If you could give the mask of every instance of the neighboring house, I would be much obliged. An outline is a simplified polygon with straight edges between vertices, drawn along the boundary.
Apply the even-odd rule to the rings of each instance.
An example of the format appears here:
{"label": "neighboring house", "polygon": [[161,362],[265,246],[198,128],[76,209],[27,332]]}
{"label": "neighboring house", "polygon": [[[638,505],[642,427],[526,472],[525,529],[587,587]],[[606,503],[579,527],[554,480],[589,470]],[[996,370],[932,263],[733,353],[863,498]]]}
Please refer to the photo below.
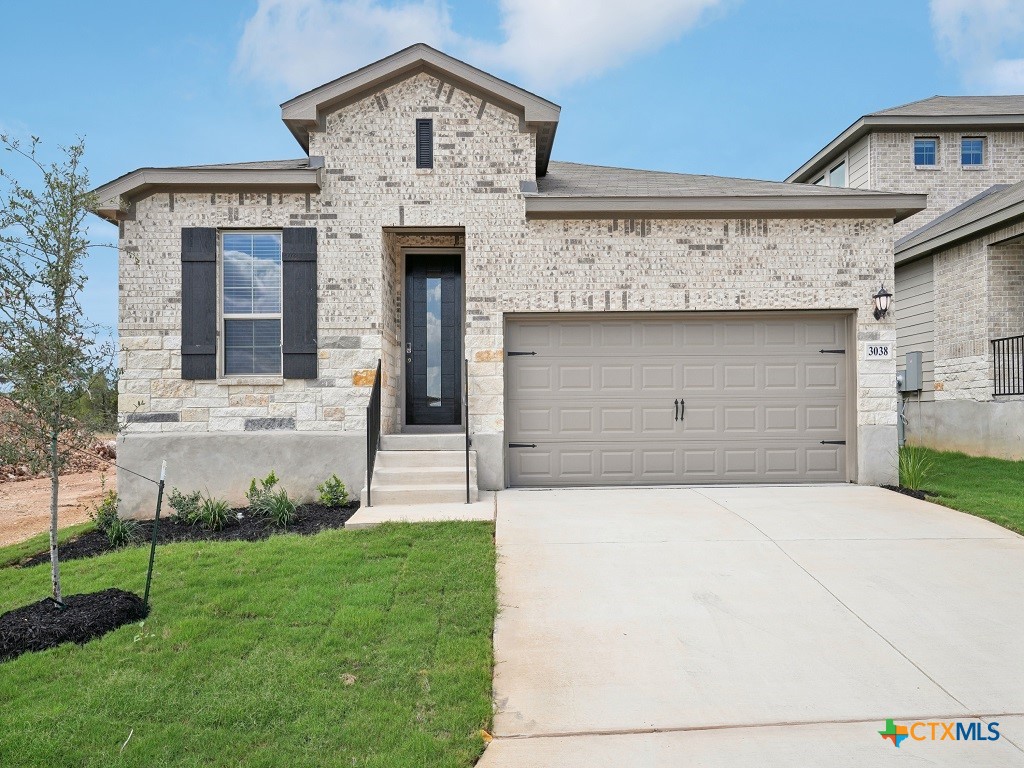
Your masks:
{"label": "neighboring house", "polygon": [[[238,501],[250,477],[274,469],[299,496],[334,471],[357,493],[366,472],[368,410],[379,359],[383,440],[373,476],[373,502],[464,497],[463,396],[467,391],[474,487],[813,481],[892,482],[896,474],[895,360],[866,358],[865,343],[895,339],[894,317],[873,318],[873,293],[893,280],[893,224],[925,208],[922,196],[577,165],[550,160],[560,107],[424,45],[416,45],[284,103],[281,116],[307,155],[299,160],[134,171],[100,188],[99,214],[120,226],[121,409],[130,423],[120,438],[119,464],[151,476],[167,458],[169,486],[203,489]],[[126,513],[145,514],[152,510],[152,489],[126,472],[117,478]]]}
{"label": "neighboring house", "polygon": [[1024,248],[1019,240],[1024,229],[1024,96],[937,97],[863,116],[789,177],[789,181],[928,194],[927,209],[896,224],[894,299],[900,368],[908,351],[922,353],[922,388],[905,394],[907,440],[934,447],[1009,458],[1024,458],[1024,276]]}

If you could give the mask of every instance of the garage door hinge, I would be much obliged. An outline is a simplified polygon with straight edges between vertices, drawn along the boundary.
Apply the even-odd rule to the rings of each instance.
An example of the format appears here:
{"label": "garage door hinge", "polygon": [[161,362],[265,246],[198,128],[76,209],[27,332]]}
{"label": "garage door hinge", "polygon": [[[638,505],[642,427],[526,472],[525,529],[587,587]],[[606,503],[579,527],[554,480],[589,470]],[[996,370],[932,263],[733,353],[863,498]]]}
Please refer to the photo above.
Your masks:
{"label": "garage door hinge", "polygon": [[537,448],[536,444],[528,443],[509,443],[508,446],[510,448]]}
{"label": "garage door hinge", "polygon": [[819,444],[826,445],[846,445],[846,440],[822,440]]}
{"label": "garage door hinge", "polygon": [[845,354],[845,349],[821,349],[818,353],[827,354]]}
{"label": "garage door hinge", "polygon": [[537,353],[534,351],[524,352],[526,351],[508,351],[506,356],[535,356]]}

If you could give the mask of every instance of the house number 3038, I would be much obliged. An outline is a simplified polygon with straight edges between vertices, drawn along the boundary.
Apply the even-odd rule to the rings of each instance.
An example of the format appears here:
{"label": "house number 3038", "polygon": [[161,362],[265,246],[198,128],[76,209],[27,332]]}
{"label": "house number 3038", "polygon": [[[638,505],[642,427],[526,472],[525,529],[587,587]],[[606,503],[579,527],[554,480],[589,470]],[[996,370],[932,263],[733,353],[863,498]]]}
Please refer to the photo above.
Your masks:
{"label": "house number 3038", "polygon": [[890,343],[872,342],[865,343],[865,351],[864,358],[869,360],[872,359],[892,359],[893,355],[892,345]]}

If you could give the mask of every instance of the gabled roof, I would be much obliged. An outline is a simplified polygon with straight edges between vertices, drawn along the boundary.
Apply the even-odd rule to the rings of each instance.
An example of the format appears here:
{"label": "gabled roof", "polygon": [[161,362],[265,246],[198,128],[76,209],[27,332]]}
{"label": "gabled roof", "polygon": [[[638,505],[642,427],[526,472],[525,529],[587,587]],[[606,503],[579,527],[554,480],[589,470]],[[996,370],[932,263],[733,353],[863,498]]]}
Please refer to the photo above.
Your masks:
{"label": "gabled roof", "polygon": [[896,262],[900,263],[924,256],[938,250],[977,236],[986,231],[1024,219],[1024,181],[1013,185],[995,185],[957,207],[910,233],[896,242],[895,249]]}
{"label": "gabled roof", "polygon": [[1009,95],[1005,96],[936,96],[864,115],[830,142],[789,176],[786,182],[805,182],[862,137],[876,128],[937,131],[942,130],[1024,129],[1024,96]]}
{"label": "gabled roof", "polygon": [[898,221],[924,209],[927,196],[713,176],[637,170],[552,161],[547,175],[537,180],[537,191],[526,195],[527,216],[552,218],[620,215],[685,216],[840,217],[892,218]]}
{"label": "gabled roof", "polygon": [[560,112],[558,105],[441,52],[423,43],[418,43],[378,61],[300,95],[281,104],[282,118],[302,147],[308,152],[310,131],[321,129],[324,113],[363,97],[369,93],[417,73],[425,71],[502,106],[519,115],[525,125],[537,133],[536,173],[542,176],[546,171]]}
{"label": "gabled roof", "polygon": [[318,165],[307,158],[293,160],[265,161],[224,164],[136,169],[94,190],[97,200],[96,214],[115,224],[122,209],[122,196],[135,195],[160,188],[173,189],[179,191],[222,188],[234,191],[258,189],[263,190],[314,191],[319,190]]}

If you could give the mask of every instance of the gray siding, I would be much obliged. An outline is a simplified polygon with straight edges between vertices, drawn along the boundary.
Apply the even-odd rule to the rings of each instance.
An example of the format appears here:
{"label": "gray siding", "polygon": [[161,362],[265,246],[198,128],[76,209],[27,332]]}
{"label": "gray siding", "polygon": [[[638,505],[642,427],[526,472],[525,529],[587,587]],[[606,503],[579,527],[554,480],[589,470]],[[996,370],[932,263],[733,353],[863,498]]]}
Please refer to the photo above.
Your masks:
{"label": "gray siding", "polygon": [[869,150],[870,134],[864,137],[850,148],[848,155],[848,188],[870,188],[870,155]]}
{"label": "gray siding", "polygon": [[897,267],[895,273],[895,287],[893,304],[897,325],[897,367],[901,369],[905,366],[905,353],[912,351],[922,351],[923,385],[921,400],[933,401],[934,363],[934,274],[933,256],[928,257]]}

